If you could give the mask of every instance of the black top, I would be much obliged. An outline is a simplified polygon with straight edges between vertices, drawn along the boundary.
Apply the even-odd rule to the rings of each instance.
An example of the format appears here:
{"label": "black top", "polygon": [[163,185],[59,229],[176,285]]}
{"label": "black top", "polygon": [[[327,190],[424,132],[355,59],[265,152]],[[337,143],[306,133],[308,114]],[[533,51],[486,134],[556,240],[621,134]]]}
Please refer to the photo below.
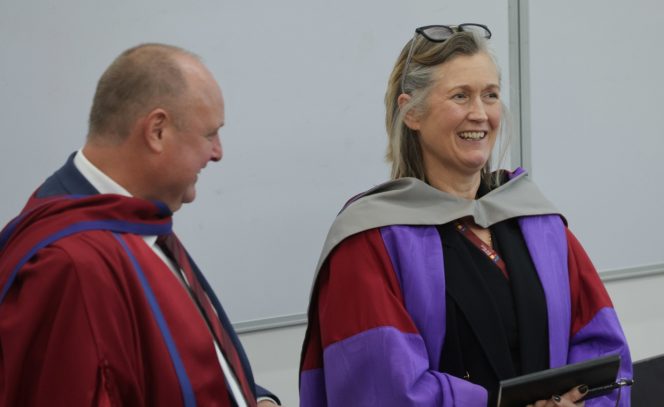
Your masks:
{"label": "black top", "polygon": [[489,406],[496,405],[498,381],[549,368],[548,324],[545,298],[541,284],[516,219],[510,219],[491,226],[494,249],[504,260],[509,276],[509,281],[494,263],[477,247],[457,231],[452,223],[439,226],[438,230],[442,240],[446,283],[446,334],[440,362],[440,371],[464,378],[487,389],[489,393]]}

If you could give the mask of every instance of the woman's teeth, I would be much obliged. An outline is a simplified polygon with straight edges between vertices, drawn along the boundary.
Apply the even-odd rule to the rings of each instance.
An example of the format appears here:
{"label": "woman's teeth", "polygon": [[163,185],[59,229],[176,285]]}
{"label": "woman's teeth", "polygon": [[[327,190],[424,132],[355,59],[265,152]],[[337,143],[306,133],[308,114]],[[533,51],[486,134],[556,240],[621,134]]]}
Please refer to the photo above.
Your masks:
{"label": "woman's teeth", "polygon": [[459,135],[462,139],[471,140],[479,140],[485,137],[487,133],[483,132],[461,132],[463,133],[459,133]]}

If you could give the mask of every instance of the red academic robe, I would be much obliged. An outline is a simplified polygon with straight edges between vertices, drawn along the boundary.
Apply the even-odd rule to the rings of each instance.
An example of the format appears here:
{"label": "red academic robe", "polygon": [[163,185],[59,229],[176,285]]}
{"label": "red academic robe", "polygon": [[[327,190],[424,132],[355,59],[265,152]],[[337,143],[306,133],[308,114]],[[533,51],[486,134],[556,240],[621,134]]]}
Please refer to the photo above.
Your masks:
{"label": "red academic robe", "polygon": [[[208,327],[178,279],[144,242],[141,236],[169,233],[171,226],[170,212],[163,206],[149,201],[112,195],[95,195],[77,198],[69,196],[30,200],[22,216],[8,226],[0,236],[0,394],[0,406],[178,406],[183,405],[222,406],[229,405],[226,386]],[[254,386],[247,363],[241,374]]]}

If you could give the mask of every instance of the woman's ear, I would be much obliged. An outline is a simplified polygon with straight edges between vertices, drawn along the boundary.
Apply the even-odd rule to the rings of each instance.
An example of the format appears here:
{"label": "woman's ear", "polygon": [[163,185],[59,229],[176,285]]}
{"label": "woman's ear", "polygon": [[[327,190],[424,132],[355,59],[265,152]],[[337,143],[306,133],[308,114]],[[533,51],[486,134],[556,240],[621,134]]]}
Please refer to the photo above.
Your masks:
{"label": "woman's ear", "polygon": [[[420,129],[419,115],[412,108],[404,115],[404,122],[408,128],[416,131]],[[406,105],[410,102],[411,96],[407,94],[403,93],[398,96],[397,101],[400,109],[404,109]]]}

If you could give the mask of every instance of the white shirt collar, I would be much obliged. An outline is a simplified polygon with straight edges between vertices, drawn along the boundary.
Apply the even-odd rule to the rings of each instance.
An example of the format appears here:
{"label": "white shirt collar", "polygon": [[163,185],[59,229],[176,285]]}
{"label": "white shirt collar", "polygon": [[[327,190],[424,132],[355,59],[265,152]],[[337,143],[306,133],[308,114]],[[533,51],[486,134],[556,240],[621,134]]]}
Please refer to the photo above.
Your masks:
{"label": "white shirt collar", "polygon": [[99,169],[84,156],[82,149],[79,149],[74,158],[74,164],[81,173],[95,188],[100,194],[116,194],[131,197],[132,195],[123,187]]}

